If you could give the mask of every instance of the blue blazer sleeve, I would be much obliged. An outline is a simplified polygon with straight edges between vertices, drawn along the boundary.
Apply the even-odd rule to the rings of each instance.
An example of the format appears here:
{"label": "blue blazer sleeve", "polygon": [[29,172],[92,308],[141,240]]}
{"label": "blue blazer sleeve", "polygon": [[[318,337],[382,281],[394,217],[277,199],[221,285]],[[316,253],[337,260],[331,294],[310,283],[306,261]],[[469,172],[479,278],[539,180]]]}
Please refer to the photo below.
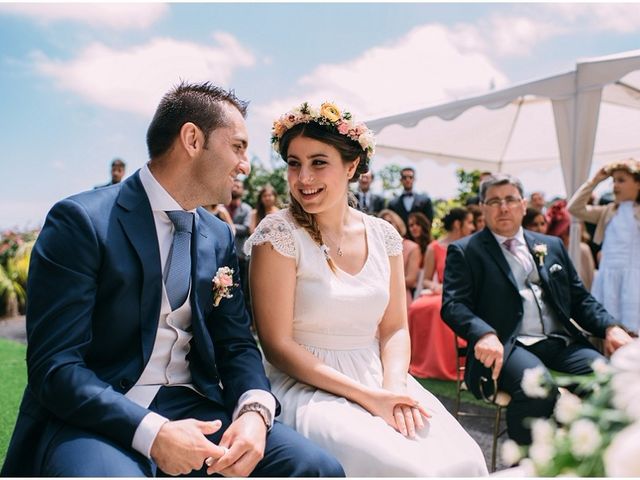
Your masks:
{"label": "blue blazer sleeve", "polygon": [[96,300],[97,276],[102,259],[100,243],[94,226],[83,206],[72,199],[66,199],[55,205],[50,212],[32,252],[28,281],[27,333],[28,337],[27,360],[29,388],[43,408],[66,423],[97,432],[129,448],[136,428],[148,411],[126,398],[87,367],[85,358],[92,338],[92,314]]}

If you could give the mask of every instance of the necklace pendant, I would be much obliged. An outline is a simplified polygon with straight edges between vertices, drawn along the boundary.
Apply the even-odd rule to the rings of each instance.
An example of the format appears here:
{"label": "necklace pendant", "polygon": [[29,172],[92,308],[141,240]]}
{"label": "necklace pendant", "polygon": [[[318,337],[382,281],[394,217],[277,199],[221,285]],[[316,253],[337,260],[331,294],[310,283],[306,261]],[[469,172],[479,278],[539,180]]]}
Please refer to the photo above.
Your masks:
{"label": "necklace pendant", "polygon": [[339,246],[337,249],[337,255],[341,257],[343,256],[343,252]]}

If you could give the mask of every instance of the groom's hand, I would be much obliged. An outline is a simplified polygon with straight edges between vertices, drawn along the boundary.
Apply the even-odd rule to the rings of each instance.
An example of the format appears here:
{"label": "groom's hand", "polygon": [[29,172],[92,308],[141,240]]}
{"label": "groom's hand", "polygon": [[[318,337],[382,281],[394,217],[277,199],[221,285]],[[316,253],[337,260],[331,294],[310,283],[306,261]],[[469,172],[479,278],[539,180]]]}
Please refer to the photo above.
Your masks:
{"label": "groom's hand", "polygon": [[205,435],[213,434],[221,428],[222,424],[219,420],[205,422],[193,419],[166,422],[161,428],[151,448],[151,457],[163,472],[170,475],[187,474],[194,470],[201,469],[206,458],[210,457],[216,459],[224,455],[225,449],[218,446],[208,440]]}
{"label": "groom's hand", "polygon": [[221,458],[210,462],[207,474],[219,473],[227,477],[246,477],[251,474],[257,464],[263,457],[266,444],[267,427],[261,415],[256,412],[246,412],[238,417],[228,428],[223,435],[219,445],[224,448],[228,448],[227,453]]}
{"label": "groom's hand", "polygon": [[479,360],[485,367],[489,368],[493,367],[492,373],[492,377],[495,381],[499,376],[503,363],[504,347],[496,335],[492,333],[489,333],[480,338],[475,345],[474,350],[475,358]]}

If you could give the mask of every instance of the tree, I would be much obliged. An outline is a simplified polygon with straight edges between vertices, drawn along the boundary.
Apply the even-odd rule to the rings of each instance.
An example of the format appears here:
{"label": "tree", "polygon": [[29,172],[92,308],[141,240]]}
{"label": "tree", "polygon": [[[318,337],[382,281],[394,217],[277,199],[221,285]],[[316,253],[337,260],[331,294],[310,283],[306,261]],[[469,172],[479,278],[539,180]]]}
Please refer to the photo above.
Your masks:
{"label": "tree", "polygon": [[400,188],[400,175],[402,167],[396,164],[391,164],[382,168],[377,174],[382,181],[383,188],[383,192],[392,191]]}
{"label": "tree", "polygon": [[459,183],[457,200],[459,201],[461,205],[465,205],[467,198],[479,194],[480,174],[482,173],[478,170],[466,171],[462,168],[456,169],[456,175]]}
{"label": "tree", "polygon": [[286,176],[286,163],[270,171],[263,167],[259,159],[255,156],[251,161],[251,172],[244,182],[246,192],[245,201],[250,205],[255,206],[257,202],[257,196],[260,189],[267,184],[271,184],[277,192],[280,203],[288,203],[288,188]]}

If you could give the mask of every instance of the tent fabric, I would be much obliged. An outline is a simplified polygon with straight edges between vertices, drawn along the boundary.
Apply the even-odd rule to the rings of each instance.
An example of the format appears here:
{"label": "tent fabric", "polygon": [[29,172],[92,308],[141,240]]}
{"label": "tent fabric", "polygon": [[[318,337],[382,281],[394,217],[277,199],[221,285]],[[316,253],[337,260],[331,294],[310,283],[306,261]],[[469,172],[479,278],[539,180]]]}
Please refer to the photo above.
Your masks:
{"label": "tent fabric", "polygon": [[[428,159],[444,164],[453,162],[464,168],[516,174],[526,169],[548,169],[561,164],[567,196],[571,195],[587,179],[593,163],[598,166],[613,160],[631,156],[640,157],[640,136],[636,133],[640,122],[640,49],[613,55],[579,61],[573,71],[525,83],[474,97],[367,121],[377,137],[376,156],[402,156],[411,162]],[[574,219],[571,230],[570,254],[574,260],[579,256],[578,221]]]}

